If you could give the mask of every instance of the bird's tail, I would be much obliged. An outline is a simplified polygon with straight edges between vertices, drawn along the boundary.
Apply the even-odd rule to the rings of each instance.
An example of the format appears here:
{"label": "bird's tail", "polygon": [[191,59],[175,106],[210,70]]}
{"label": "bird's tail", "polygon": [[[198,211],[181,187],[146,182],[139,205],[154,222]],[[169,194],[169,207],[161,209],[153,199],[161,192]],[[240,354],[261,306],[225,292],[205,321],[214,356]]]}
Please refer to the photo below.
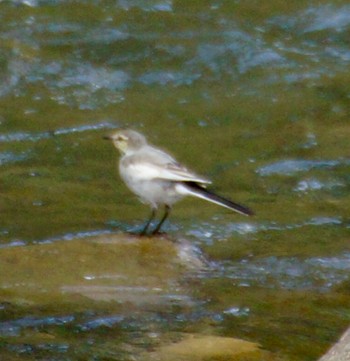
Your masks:
{"label": "bird's tail", "polygon": [[197,183],[193,182],[182,182],[180,185],[182,193],[194,196],[211,202],[227,208],[244,215],[250,216],[254,214],[250,209],[244,206],[222,197],[206,189],[202,186]]}

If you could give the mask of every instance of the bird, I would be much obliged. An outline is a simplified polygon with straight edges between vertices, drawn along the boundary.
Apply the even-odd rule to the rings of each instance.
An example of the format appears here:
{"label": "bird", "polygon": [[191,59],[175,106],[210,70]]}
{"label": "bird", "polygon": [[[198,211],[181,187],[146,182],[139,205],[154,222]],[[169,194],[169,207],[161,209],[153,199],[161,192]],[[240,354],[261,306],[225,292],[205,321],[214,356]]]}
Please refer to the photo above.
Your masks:
{"label": "bird", "polygon": [[246,216],[250,216],[254,214],[249,208],[234,202],[219,195],[205,188],[212,182],[204,177],[197,175],[178,162],[168,153],[148,143],[146,138],[143,134],[131,129],[121,129],[112,134],[104,136],[104,139],[111,140],[121,154],[119,162],[119,172],[122,179],[130,190],[139,197],[142,203],[148,204],[151,208],[151,214],[140,234],[145,236],[152,222],[155,218],[160,207],[164,207],[164,213],[160,220],[151,233],[153,235],[159,233],[162,226],[169,215],[173,205],[175,203],[187,195],[194,196],[216,204]]}

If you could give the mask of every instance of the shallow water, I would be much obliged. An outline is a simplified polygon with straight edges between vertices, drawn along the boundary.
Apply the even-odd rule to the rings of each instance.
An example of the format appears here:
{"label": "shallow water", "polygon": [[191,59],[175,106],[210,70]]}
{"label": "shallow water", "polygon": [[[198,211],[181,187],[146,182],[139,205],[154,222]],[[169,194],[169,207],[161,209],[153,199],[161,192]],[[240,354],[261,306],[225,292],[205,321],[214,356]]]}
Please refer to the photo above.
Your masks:
{"label": "shallow water", "polygon": [[[293,3],[276,0],[268,3],[220,1],[207,2],[159,0],[73,2],[69,1],[14,0],[0,2],[0,256],[2,264],[0,298],[0,353],[8,360],[99,360],[164,359],[166,353],[180,354],[166,345],[173,342],[181,348],[188,347],[186,334],[208,344],[207,336],[243,339],[259,345],[269,354],[254,354],[255,359],[316,360],[349,324],[349,197],[350,137],[349,119],[350,7],[345,1],[305,1]],[[197,200],[187,199],[177,204],[164,228],[170,239],[129,239],[126,233],[139,231],[149,210],[130,194],[117,175],[116,163],[118,156],[112,145],[101,138],[120,126],[133,127],[200,174],[211,178],[216,191],[252,208],[257,215],[249,219]],[[236,357],[208,352],[203,358]]]}

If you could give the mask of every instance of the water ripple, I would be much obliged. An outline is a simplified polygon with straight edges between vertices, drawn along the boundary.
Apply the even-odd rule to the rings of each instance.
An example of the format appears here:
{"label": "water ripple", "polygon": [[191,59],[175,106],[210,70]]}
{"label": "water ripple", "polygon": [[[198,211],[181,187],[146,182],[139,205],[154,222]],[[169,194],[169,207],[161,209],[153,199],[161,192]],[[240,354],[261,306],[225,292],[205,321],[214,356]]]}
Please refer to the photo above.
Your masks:
{"label": "water ripple", "polygon": [[[23,161],[28,159],[29,158],[29,154],[28,152],[24,152],[17,154],[10,152],[3,152],[1,153],[0,154],[0,166],[10,163],[14,163]],[[0,137],[1,139],[1,134]]]}
{"label": "water ripple", "polygon": [[197,222],[194,227],[189,229],[185,235],[194,237],[201,242],[204,242],[209,245],[218,240],[227,239],[233,236],[233,234],[243,235],[256,234],[260,232],[273,231],[286,231],[298,229],[311,226],[331,226],[340,225],[344,227],[347,227],[342,217],[315,216],[298,223],[288,223],[266,222],[259,223],[247,222],[226,222],[224,225],[221,221],[219,225],[217,222]]}
{"label": "water ripple", "polygon": [[149,11],[156,12],[154,11],[167,12],[171,12],[173,9],[173,1],[171,0],[165,0],[161,1],[157,0],[148,1],[138,0],[118,0],[118,6],[122,9],[128,11],[134,8],[138,8],[142,10],[147,12]]}
{"label": "water ripple", "polygon": [[339,187],[344,187],[345,185],[346,184],[336,181],[331,181],[323,182],[315,178],[310,178],[312,179],[307,179],[299,181],[295,188],[293,190],[297,192],[304,192],[313,191],[324,190],[324,189],[328,190]]}
{"label": "water ripple", "polygon": [[[89,131],[93,131],[103,129],[114,129],[118,127],[115,123],[105,122],[94,124],[87,124],[83,125],[64,128],[60,128],[56,130],[37,133],[31,133],[21,132],[5,134],[0,134],[0,142],[16,142],[27,141],[36,142],[40,140],[49,138],[53,136],[70,134],[75,133],[79,133]],[[11,158],[10,154],[6,154],[2,153],[4,154],[3,158],[5,163],[7,158]],[[22,160],[21,157],[25,158],[24,154],[23,156],[17,156],[21,158],[17,160]],[[1,154],[0,156],[0,166],[1,164]]]}
{"label": "water ripple", "polygon": [[337,7],[330,5],[326,5],[318,7],[312,8],[305,11],[304,16],[309,19],[303,23],[307,24],[304,30],[305,33],[310,32],[328,30],[334,30],[339,32],[344,30],[350,26],[350,5],[345,5],[337,8]]}
{"label": "water ripple", "polygon": [[98,68],[92,66],[87,64],[81,65],[76,67],[72,67],[68,69],[66,74],[63,74],[62,78],[56,83],[56,86],[64,88],[72,86],[87,86],[93,92],[99,89],[104,88],[111,90],[123,89],[127,86],[129,81],[129,77],[127,73],[121,70],[110,70],[104,67]]}
{"label": "water ripple", "polygon": [[67,324],[73,322],[75,318],[72,316],[52,317],[38,318],[30,316],[19,319],[8,321],[0,322],[0,336],[18,336],[23,328],[36,328],[46,326]]}
{"label": "water ripple", "polygon": [[234,280],[238,286],[246,287],[250,287],[258,284],[261,287],[274,288],[276,287],[295,290],[316,289],[321,291],[325,291],[334,286],[348,279],[348,275],[350,270],[350,254],[349,253],[336,257],[316,257],[305,259],[300,259],[296,257],[270,257],[254,260],[243,260],[236,263],[228,262],[217,263],[217,268],[212,275],[214,277],[226,277]]}
{"label": "water ripple", "polygon": [[110,328],[124,320],[124,316],[120,315],[116,315],[114,316],[107,316],[94,319],[86,322],[80,325],[79,328],[82,331],[88,331],[93,330],[100,327],[106,327]]}
{"label": "water ripple", "polygon": [[305,34],[307,33],[328,30],[333,30],[337,32],[340,32],[346,29],[350,24],[350,6],[346,5],[338,7],[329,4],[327,5],[322,5],[305,9],[296,14],[290,15],[283,15],[275,17],[269,20],[269,23],[277,25],[286,30],[300,32]]}
{"label": "water ripple", "polygon": [[196,80],[200,77],[200,74],[192,74],[188,75],[182,72],[157,71],[149,72],[141,76],[139,79],[140,82],[147,85],[157,84],[161,85],[165,85],[169,83],[176,85],[174,86],[185,85],[190,85]]}
{"label": "water ripple", "polygon": [[337,166],[350,164],[350,160],[304,160],[301,159],[297,160],[284,160],[278,161],[274,163],[263,166],[257,169],[257,173],[262,176],[268,176],[277,174],[280,175],[292,175],[299,172],[305,172],[309,171],[313,169],[320,169],[324,168],[328,169],[333,168]]}

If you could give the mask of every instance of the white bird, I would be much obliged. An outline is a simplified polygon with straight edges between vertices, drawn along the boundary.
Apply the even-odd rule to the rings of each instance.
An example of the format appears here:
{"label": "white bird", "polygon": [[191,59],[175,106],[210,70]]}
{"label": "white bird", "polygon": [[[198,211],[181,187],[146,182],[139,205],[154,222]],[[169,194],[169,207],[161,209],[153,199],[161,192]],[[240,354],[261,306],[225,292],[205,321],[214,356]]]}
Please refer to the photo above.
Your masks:
{"label": "white bird", "polygon": [[132,130],[120,130],[110,136],[103,137],[112,140],[115,146],[121,153],[119,168],[120,175],[130,190],[138,196],[142,202],[150,205],[152,210],[151,215],[140,234],[145,235],[159,207],[164,206],[166,211],[156,227],[151,233],[155,234],[159,232],[162,225],[169,215],[172,205],[188,194],[211,202],[227,208],[244,215],[252,215],[253,213],[250,209],[246,207],[224,198],[206,189],[206,185],[212,183],[208,179],[201,177],[190,171],[185,167],[180,164],[171,156],[165,152],[148,144],[145,137],[141,134]]}

